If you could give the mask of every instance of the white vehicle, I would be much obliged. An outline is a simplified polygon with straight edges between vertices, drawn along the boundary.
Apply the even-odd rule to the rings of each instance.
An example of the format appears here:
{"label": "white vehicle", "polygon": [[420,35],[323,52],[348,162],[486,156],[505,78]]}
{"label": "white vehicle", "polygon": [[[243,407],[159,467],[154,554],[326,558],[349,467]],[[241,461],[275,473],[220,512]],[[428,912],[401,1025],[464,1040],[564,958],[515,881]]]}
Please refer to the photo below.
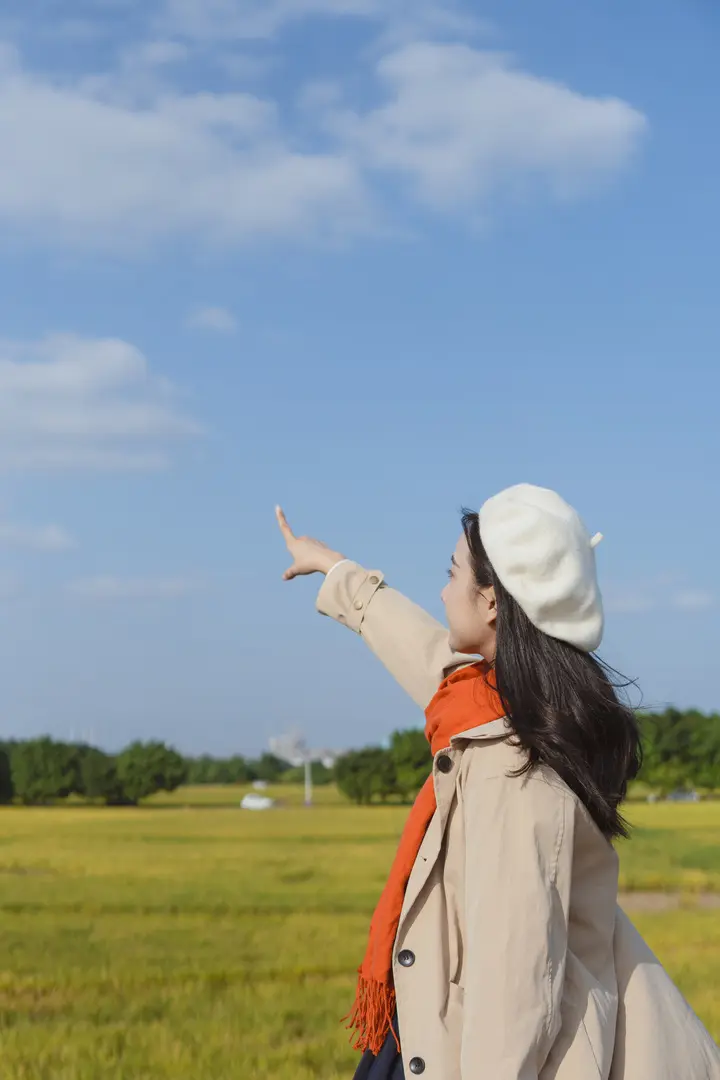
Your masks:
{"label": "white vehicle", "polygon": [[251,793],[247,793],[243,798],[240,805],[241,809],[259,811],[268,810],[274,807],[275,802],[272,798]]}

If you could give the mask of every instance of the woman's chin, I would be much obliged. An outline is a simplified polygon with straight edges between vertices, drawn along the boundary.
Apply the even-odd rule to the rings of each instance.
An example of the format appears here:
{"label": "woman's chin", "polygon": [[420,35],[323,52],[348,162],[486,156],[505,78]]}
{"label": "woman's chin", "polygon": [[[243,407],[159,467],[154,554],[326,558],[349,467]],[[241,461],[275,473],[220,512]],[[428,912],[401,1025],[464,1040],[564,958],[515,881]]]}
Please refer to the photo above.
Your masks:
{"label": "woman's chin", "polygon": [[449,647],[452,651],[457,653],[474,656],[483,656],[481,649],[476,645],[460,637],[455,638],[451,633],[448,640]]}

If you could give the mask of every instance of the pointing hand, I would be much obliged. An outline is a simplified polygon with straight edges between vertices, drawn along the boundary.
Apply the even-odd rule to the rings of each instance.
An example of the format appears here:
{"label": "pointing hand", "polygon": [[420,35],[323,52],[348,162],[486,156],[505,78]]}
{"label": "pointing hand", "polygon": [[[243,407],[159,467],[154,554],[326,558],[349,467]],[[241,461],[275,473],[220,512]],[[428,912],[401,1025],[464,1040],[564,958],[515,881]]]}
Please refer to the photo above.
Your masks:
{"label": "pointing hand", "polygon": [[275,511],[279,527],[293,561],[292,565],[284,572],[283,579],[288,581],[298,576],[308,575],[317,572],[327,573],[336,563],[343,559],[342,555],[321,542],[306,536],[295,537],[282,509],[278,506]]}

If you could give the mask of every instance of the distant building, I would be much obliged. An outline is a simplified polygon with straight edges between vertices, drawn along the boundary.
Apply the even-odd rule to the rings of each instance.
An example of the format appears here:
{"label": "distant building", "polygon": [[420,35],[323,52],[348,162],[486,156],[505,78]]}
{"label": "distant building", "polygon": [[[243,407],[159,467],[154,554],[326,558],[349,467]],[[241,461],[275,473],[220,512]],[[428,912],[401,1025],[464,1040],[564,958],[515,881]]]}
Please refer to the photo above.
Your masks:
{"label": "distant building", "polygon": [[308,762],[321,762],[327,769],[332,769],[342,752],[326,748],[318,749],[312,749],[308,748],[304,738],[298,731],[283,735],[270,738],[269,743],[270,752],[294,766],[302,765]]}

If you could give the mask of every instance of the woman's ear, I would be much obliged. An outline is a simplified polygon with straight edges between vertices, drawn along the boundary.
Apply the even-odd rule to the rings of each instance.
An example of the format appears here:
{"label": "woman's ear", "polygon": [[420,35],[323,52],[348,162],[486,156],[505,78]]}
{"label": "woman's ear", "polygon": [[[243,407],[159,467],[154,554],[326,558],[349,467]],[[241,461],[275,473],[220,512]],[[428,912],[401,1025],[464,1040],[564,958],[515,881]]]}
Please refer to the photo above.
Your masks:
{"label": "woman's ear", "polygon": [[496,593],[494,587],[490,586],[484,593],[487,603],[487,619],[488,625],[494,625],[497,618],[497,602]]}

